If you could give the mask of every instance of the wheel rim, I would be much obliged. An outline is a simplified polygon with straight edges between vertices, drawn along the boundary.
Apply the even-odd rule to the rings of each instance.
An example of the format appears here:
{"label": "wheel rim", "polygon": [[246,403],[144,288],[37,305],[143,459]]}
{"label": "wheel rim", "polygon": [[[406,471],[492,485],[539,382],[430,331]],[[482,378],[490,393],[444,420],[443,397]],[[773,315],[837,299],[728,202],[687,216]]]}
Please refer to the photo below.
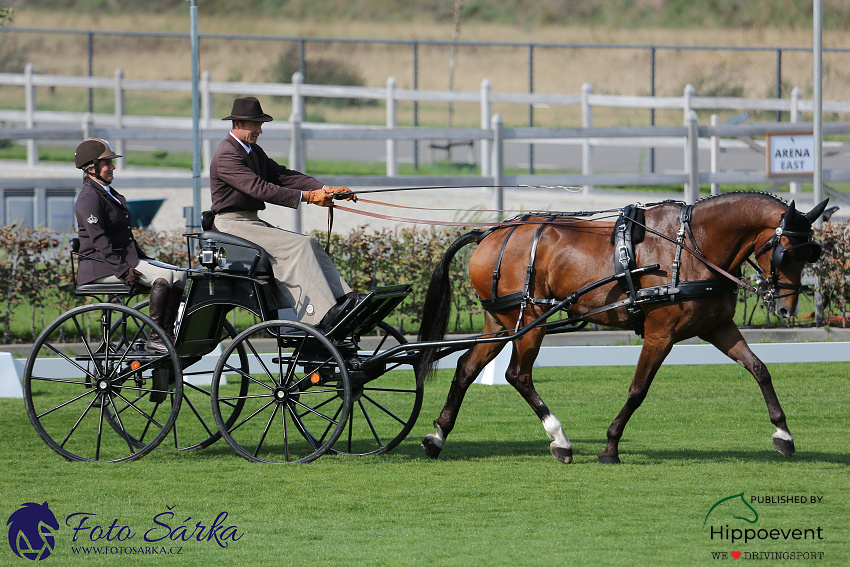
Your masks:
{"label": "wheel rim", "polygon": [[[152,355],[144,351],[144,337],[152,330],[158,333],[163,332],[148,316],[120,304],[93,304],[79,307],[65,313],[44,330],[36,341],[24,371],[24,390],[27,413],[36,431],[53,450],[73,461],[128,461],[140,458],[155,448],[167,434],[176,419],[182,399],[179,358],[173,348],[163,355]],[[81,345],[69,354],[69,345],[62,343],[63,329],[67,324],[76,329],[83,338]]]}
{"label": "wheel rim", "polygon": [[[349,373],[353,386],[352,399],[352,408],[343,433],[331,449],[335,452],[354,455],[383,454],[394,448],[407,436],[414,425],[421,409],[424,387],[417,384],[412,371],[389,372],[401,364],[396,364],[381,369],[380,380],[375,380],[376,376],[363,375],[356,372]],[[396,345],[409,343],[396,328],[382,322],[377,326],[383,331],[383,335],[372,355]]]}
{"label": "wheel rim", "polygon": [[[249,328],[234,339],[222,355],[214,374],[211,394],[213,415],[222,436],[240,456],[255,462],[289,463],[310,462],[325,453],[340,436],[349,414],[351,402],[351,386],[343,358],[333,344],[311,326],[292,321],[268,321]],[[251,375],[230,364],[230,355],[241,346],[245,349],[249,361]],[[221,378],[227,371],[247,378],[247,391],[240,392]],[[225,417],[230,413],[230,404],[242,403],[240,418],[226,424]]]}

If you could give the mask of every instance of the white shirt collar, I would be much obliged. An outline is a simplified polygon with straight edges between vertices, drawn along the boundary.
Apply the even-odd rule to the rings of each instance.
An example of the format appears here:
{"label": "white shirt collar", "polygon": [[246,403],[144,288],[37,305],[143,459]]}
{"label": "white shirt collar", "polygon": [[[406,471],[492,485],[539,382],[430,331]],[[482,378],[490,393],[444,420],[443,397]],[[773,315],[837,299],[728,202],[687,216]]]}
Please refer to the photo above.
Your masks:
{"label": "white shirt collar", "polygon": [[250,146],[248,146],[238,138],[230,131],[229,134],[245,149],[248,154],[250,154],[252,150]]}
{"label": "white shirt collar", "polygon": [[110,197],[120,204],[121,204],[119,199],[117,197],[112,191],[110,186],[104,185],[98,180],[94,177],[90,177],[94,182],[101,186]]}

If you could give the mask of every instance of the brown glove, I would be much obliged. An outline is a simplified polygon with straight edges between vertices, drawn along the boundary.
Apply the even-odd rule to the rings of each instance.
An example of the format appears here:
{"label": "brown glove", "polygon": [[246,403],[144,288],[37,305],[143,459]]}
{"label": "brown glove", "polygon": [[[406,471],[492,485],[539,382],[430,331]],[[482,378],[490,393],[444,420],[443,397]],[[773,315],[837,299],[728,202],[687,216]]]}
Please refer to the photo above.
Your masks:
{"label": "brown glove", "polygon": [[124,274],[123,278],[125,285],[132,287],[139,279],[142,275],[142,273],[135,269],[131,268]]}
{"label": "brown glove", "polygon": [[334,195],[334,199],[339,200],[347,200],[357,202],[357,195],[353,192],[346,186],[336,187],[324,187]]}
{"label": "brown glove", "polygon": [[[309,203],[324,207],[329,207],[335,198],[340,199],[352,200],[356,201],[356,195],[350,191],[347,187],[326,187],[305,193],[304,199]],[[335,194],[341,194],[338,196]]]}

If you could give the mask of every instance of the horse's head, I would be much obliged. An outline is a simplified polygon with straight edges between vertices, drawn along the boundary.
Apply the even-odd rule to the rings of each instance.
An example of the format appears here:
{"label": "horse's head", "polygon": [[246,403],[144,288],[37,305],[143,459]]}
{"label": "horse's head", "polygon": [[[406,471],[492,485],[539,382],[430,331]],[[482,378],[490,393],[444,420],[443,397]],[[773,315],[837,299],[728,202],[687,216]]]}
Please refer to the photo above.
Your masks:
{"label": "horse's head", "polygon": [[26,503],[11,515],[7,523],[9,527],[8,536],[10,546],[17,555],[31,559],[43,559],[49,556],[54,546],[54,539],[53,532],[59,529],[59,524],[46,502],[44,504]]}
{"label": "horse's head", "polygon": [[813,240],[812,224],[823,212],[828,202],[827,198],[807,213],[797,212],[793,199],[781,215],[778,227],[764,230],[758,241],[764,243],[756,246],[756,260],[767,285],[764,299],[769,308],[779,317],[788,318],[796,312],[798,297],[801,286],[802,273],[806,264],[815,262],[820,258],[821,248],[819,243]]}

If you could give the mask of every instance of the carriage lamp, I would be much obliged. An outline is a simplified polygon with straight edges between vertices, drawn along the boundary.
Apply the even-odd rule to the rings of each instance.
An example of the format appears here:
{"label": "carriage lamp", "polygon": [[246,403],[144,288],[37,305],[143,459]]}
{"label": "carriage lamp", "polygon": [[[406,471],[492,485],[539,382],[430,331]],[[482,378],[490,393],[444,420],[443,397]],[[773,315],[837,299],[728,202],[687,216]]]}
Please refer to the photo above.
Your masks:
{"label": "carriage lamp", "polygon": [[226,264],[226,253],[224,247],[217,247],[215,240],[206,240],[203,247],[199,250],[198,259],[199,263],[212,272],[216,267],[221,268]]}

